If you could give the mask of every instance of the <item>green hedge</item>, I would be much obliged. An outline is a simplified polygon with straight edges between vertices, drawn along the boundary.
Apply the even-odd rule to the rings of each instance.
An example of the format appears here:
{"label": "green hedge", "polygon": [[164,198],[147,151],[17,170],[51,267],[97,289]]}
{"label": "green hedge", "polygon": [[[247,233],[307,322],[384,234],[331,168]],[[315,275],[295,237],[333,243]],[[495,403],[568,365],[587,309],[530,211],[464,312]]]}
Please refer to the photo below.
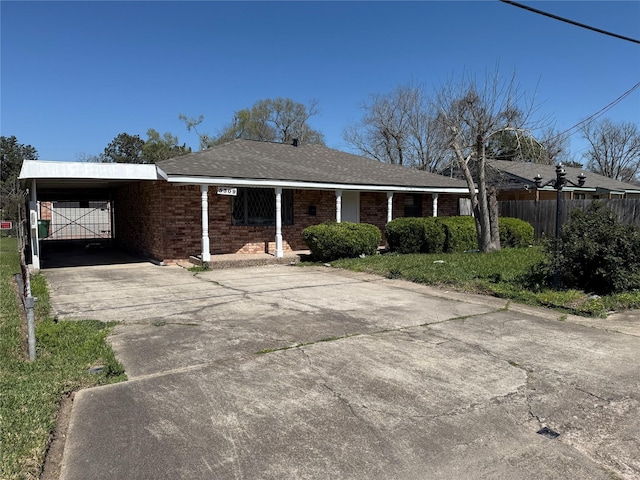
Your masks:
{"label": "green hedge", "polygon": [[[430,217],[418,218],[408,217],[394,219],[386,225],[386,236],[390,251],[406,254],[411,253],[438,253],[443,252],[452,253],[478,249],[477,234],[474,218],[469,216],[459,216],[457,217]],[[501,217],[499,223],[501,246],[517,248],[529,246],[533,243],[534,237],[533,227],[529,223],[515,218]]]}
{"label": "green hedge", "polygon": [[501,217],[499,220],[500,242],[502,247],[507,247],[518,248],[527,247],[533,244],[534,240],[534,227],[525,221],[520,219],[507,217]]}
{"label": "green hedge", "polygon": [[443,228],[436,222],[436,218],[432,217],[405,217],[395,219],[387,223],[385,230],[386,236],[390,251],[406,254],[413,253],[439,253],[443,251],[445,240],[445,234]]}
{"label": "green hedge", "polygon": [[442,225],[445,233],[445,238],[444,251],[448,253],[469,251],[478,249],[477,235],[475,223],[475,219],[470,216],[459,216],[455,217],[437,217],[438,223]]}
{"label": "green hedge", "polygon": [[302,235],[305,242],[311,251],[312,256],[319,261],[326,262],[342,258],[353,258],[362,255],[372,255],[376,253],[382,237],[380,229],[374,225],[363,223],[358,224],[347,222],[338,223],[332,222],[325,223],[308,227],[303,230]]}

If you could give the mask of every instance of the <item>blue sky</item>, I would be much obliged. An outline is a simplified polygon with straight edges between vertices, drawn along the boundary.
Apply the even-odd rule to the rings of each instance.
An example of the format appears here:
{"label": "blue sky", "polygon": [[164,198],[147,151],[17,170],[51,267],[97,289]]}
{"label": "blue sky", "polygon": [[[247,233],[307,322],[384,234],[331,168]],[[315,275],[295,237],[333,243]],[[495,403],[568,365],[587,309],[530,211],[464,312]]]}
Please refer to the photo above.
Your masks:
{"label": "blue sky", "polygon": [[[147,128],[171,133],[197,150],[198,140],[194,132],[189,133],[178,115],[205,116],[199,130],[214,134],[232,119],[233,113],[265,98],[287,97],[304,104],[316,98],[321,113],[310,120],[311,127],[324,133],[328,147],[349,150],[341,135],[346,126],[362,118],[361,104],[372,94],[386,93],[403,84],[421,85],[430,91],[467,72],[482,78],[497,68],[507,77],[515,71],[520,88],[536,95],[537,118],[550,118],[558,130],[567,129],[596,112],[640,82],[640,45],[635,44],[537,15],[498,1],[346,2],[220,2],[206,1],[188,2],[1,1],[1,134],[34,146],[43,160],[76,160],[81,154],[98,155],[117,134],[125,132],[146,138]],[[526,5],[628,37],[640,39],[640,1],[555,1],[537,2],[521,0]],[[613,120],[640,124],[640,87],[604,115]],[[570,140],[574,158],[578,160],[585,146],[578,133]]]}

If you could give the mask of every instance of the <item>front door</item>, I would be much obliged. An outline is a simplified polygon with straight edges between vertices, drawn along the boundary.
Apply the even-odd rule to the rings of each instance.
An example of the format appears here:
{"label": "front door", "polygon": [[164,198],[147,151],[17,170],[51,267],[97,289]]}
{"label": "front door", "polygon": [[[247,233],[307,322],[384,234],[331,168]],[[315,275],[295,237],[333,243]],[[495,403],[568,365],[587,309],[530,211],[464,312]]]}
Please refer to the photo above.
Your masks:
{"label": "front door", "polygon": [[341,221],[345,222],[360,223],[360,192],[354,191],[342,191],[342,204]]}

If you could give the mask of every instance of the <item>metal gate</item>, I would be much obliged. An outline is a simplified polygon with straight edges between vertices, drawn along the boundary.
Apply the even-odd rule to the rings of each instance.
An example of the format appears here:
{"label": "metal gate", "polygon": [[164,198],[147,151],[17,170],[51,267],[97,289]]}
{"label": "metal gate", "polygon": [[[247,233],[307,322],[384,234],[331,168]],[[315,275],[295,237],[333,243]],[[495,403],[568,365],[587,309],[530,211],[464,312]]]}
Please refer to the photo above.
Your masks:
{"label": "metal gate", "polygon": [[112,216],[113,209],[110,201],[53,201],[51,202],[39,202],[40,208],[40,214],[39,237],[48,240],[109,240],[113,239]]}

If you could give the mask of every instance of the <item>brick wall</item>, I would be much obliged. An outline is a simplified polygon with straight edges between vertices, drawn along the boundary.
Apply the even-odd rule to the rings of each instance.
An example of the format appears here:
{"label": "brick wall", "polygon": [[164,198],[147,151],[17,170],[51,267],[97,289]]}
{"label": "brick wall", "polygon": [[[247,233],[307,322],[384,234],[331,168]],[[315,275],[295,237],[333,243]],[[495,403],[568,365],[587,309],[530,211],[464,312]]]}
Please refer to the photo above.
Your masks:
{"label": "brick wall", "polygon": [[[180,186],[161,181],[131,184],[117,189],[114,196],[116,243],[127,250],[159,260],[167,261],[182,260],[201,253],[201,195],[199,186]],[[233,197],[215,194],[215,188],[209,188],[208,198],[210,254],[275,252],[275,226],[232,226],[231,206]],[[334,191],[309,190],[294,189],[293,194],[293,225],[282,227],[284,251],[308,249],[302,238],[302,231],[308,226],[335,220],[335,207],[336,199]],[[387,196],[385,192],[362,192],[360,198],[360,222],[377,225],[383,233],[387,215]],[[457,214],[457,197],[441,194],[438,199],[440,216]],[[394,218],[404,216],[404,194],[394,194]],[[432,211],[431,195],[423,195],[423,216],[430,216]]]}
{"label": "brick wall", "polygon": [[[459,215],[459,198],[468,198],[468,196],[452,195],[446,195],[440,194],[438,197],[438,217],[449,216],[455,216]],[[428,216],[431,216],[431,210],[430,208]]]}
{"label": "brick wall", "polygon": [[154,182],[140,182],[127,185],[114,190],[115,243],[132,252],[159,260],[167,259],[165,233],[168,214],[165,210],[165,204],[171,204],[172,196],[179,197],[183,195],[172,195],[177,190],[170,190],[170,185],[165,182],[158,181]]}

